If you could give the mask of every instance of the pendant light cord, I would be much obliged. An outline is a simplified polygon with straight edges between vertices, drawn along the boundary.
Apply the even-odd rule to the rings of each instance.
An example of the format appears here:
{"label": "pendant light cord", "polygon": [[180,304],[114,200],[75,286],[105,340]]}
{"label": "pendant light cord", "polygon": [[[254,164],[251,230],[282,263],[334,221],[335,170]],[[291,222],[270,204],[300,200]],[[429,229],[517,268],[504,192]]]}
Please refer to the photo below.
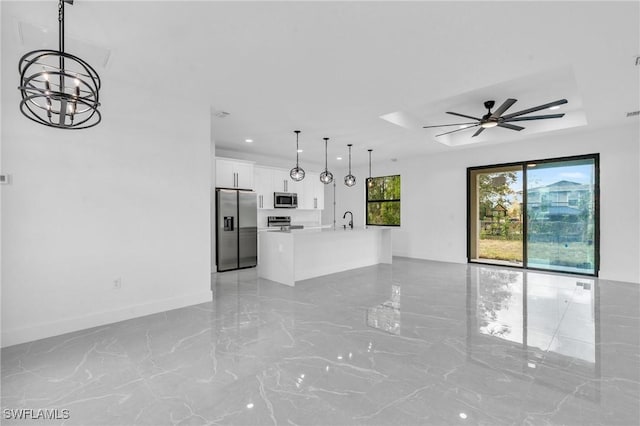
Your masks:
{"label": "pendant light cord", "polygon": [[[64,0],[59,0],[58,9],[59,33],[59,50],[62,54],[64,51]],[[60,54],[59,59],[59,65],[61,73],[59,76],[60,85],[59,92],[64,92],[64,56]]]}
{"label": "pendant light cord", "polygon": [[324,138],[325,142],[325,172],[328,172],[328,168],[327,153],[327,147],[328,139],[330,138]]}
{"label": "pendant light cord", "polygon": [[298,141],[300,131],[298,130],[295,131],[296,135],[296,168],[299,168],[299,139]]}

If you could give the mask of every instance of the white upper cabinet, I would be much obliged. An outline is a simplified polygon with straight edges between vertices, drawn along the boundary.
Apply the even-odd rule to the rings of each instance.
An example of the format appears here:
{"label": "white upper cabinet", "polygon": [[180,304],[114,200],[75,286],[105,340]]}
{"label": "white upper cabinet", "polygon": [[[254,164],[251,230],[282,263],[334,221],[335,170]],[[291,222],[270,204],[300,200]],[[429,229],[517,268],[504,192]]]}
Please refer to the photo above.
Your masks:
{"label": "white upper cabinet", "polygon": [[310,209],[324,209],[324,184],[319,179],[319,173],[307,173],[304,180],[302,181],[304,189],[304,195],[302,204],[299,203],[299,208]]}
{"label": "white upper cabinet", "polygon": [[273,209],[274,207],[273,182],[273,175],[274,169],[266,167],[254,166],[255,190],[257,194],[258,209]]}
{"label": "white upper cabinet", "polygon": [[249,189],[254,189],[254,164],[251,162],[236,160],[217,158],[216,161],[216,187],[226,188]]}
{"label": "white upper cabinet", "polygon": [[292,181],[289,175],[289,171],[284,169],[273,169],[272,182],[274,192],[292,192],[291,187]]}
{"label": "white upper cabinet", "polygon": [[324,209],[324,195],[325,185],[320,182],[319,173],[307,172],[305,178],[298,183],[290,178],[290,170],[256,165],[250,162],[220,158],[216,158],[216,187],[226,188],[249,189],[256,190],[258,209],[274,209],[274,192],[281,192],[296,193],[298,197],[298,209],[319,210]]}

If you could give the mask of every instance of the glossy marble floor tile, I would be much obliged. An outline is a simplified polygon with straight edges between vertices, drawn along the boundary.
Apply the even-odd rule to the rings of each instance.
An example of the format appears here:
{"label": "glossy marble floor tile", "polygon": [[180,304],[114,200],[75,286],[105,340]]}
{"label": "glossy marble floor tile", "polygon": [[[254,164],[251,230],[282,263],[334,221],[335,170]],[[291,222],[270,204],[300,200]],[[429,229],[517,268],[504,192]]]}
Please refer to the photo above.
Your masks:
{"label": "glossy marble floor tile", "polygon": [[[304,281],[292,288],[257,278],[255,269],[220,273],[214,277],[212,302],[2,349],[2,424],[131,425],[619,425],[640,425],[640,286],[581,277],[574,277],[475,265],[464,265],[395,258],[393,265],[379,265]],[[17,420],[8,418],[19,414],[46,415],[38,409],[60,417],[56,420]]]}

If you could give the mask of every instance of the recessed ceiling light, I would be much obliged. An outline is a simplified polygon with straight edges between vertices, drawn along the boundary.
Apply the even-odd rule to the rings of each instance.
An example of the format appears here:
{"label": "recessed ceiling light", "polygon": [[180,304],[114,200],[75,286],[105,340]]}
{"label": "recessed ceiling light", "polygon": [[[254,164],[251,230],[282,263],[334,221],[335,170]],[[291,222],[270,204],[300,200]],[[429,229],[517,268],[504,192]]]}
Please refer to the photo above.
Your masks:
{"label": "recessed ceiling light", "polygon": [[560,106],[558,105],[554,105],[556,106],[549,107],[549,110],[555,110],[560,108]]}
{"label": "recessed ceiling light", "polygon": [[245,142],[248,143],[253,143],[253,139],[245,139]]}
{"label": "recessed ceiling light", "polygon": [[340,156],[336,157],[337,160],[342,160],[342,157],[338,157]]}
{"label": "recessed ceiling light", "polygon": [[461,129],[469,127],[469,125],[459,125],[460,130]]}
{"label": "recessed ceiling light", "polygon": [[302,149],[298,149],[297,151],[298,153],[302,153],[304,151]]}

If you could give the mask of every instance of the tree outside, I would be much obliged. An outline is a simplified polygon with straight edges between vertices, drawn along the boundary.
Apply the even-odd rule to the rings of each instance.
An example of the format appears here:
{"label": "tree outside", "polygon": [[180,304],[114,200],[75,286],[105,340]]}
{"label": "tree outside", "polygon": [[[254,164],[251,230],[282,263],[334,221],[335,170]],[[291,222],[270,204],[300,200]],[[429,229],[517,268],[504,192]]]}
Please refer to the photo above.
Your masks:
{"label": "tree outside", "polygon": [[478,195],[478,217],[480,222],[478,248],[478,258],[497,260],[512,262],[522,262],[522,212],[521,203],[519,199],[522,173],[518,171],[507,171],[505,172],[482,173],[477,175]]}
{"label": "tree outside", "polygon": [[394,176],[374,177],[369,180],[367,190],[367,225],[400,225],[400,200],[401,180],[399,174]]}

